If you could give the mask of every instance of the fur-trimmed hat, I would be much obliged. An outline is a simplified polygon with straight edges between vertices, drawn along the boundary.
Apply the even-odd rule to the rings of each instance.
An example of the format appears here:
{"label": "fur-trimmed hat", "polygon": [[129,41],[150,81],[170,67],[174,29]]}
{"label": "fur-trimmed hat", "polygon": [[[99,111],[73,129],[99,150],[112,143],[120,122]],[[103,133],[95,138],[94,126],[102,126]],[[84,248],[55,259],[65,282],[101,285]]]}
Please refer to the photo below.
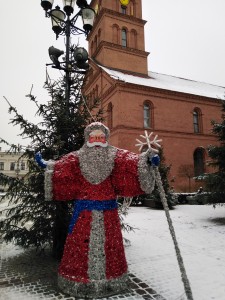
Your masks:
{"label": "fur-trimmed hat", "polygon": [[87,142],[89,137],[89,134],[94,130],[102,130],[103,132],[106,136],[106,138],[107,142],[110,134],[110,132],[109,128],[102,123],[100,122],[94,122],[90,124],[85,128],[84,132],[85,142]]}

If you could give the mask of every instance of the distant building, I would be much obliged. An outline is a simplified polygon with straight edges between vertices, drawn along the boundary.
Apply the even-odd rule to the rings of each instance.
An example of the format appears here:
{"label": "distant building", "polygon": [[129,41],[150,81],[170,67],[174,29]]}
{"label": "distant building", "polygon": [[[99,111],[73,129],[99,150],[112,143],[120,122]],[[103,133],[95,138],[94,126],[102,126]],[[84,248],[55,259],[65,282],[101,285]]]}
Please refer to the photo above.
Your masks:
{"label": "distant building", "polygon": [[[10,153],[7,151],[2,151],[1,146],[0,149],[0,173],[4,173],[3,174],[8,176],[21,178],[22,177],[27,173],[27,160],[21,158],[22,153]],[[4,189],[5,188],[0,185],[0,191],[3,191]]]}
{"label": "distant building", "polygon": [[[88,37],[90,62],[90,68],[86,77],[83,91],[87,98],[87,104],[91,103],[94,98],[100,98],[105,118],[105,122],[111,130],[111,144],[117,147],[127,149],[134,152],[139,152],[135,146],[137,138],[146,130],[158,135],[163,141],[162,145],[167,165],[171,165],[170,179],[176,191],[188,191],[190,184],[190,178],[209,172],[207,150],[208,145],[219,143],[212,133],[211,120],[221,121],[221,102],[225,95],[225,88],[148,71],[147,57],[149,53],[145,51],[144,36],[144,26],[146,22],[142,18],[142,0],[130,0],[126,7],[118,0],[111,1],[105,0],[92,0],[90,6],[96,10],[97,15],[93,29]],[[198,185],[203,185],[191,178],[191,190],[197,190]],[[185,170],[189,172],[189,176],[185,175]]]}

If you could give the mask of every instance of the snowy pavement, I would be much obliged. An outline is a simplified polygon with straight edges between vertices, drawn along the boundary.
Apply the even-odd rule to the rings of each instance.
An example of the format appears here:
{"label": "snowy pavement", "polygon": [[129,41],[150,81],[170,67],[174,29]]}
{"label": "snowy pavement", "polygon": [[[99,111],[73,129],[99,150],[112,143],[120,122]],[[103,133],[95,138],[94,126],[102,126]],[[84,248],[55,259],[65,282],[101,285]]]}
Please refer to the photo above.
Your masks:
{"label": "snowy pavement", "polygon": [[[192,290],[194,300],[210,300],[212,299],[221,300],[225,299],[225,207],[218,207],[214,209],[212,206],[204,205],[180,205],[175,207],[170,213],[174,226],[179,247],[183,258],[186,271]],[[127,218],[129,224],[140,229],[126,235],[131,241],[131,246],[126,249],[127,259],[129,263],[129,270],[139,278],[143,280],[160,294],[169,300],[182,299],[182,294],[184,298],[184,290],[178,265],[175,251],[164,211],[144,208],[131,208],[130,212]]]}
{"label": "snowy pavement", "polygon": [[[113,300],[118,299],[134,300],[138,299],[171,300],[181,300],[186,299],[173,243],[164,211],[143,207],[131,207],[125,221],[137,229],[133,232],[123,234],[130,240],[131,245],[126,247],[126,253],[132,285],[130,293],[108,298]],[[194,300],[225,300],[225,207],[214,207],[205,205],[178,205],[170,213],[175,230],[178,243],[192,290]],[[56,283],[56,276],[57,264],[49,257],[38,256],[31,250],[24,251],[15,246],[2,243],[0,247],[1,260],[0,281],[0,300],[6,300],[71,299],[75,299],[62,294],[57,288]]]}

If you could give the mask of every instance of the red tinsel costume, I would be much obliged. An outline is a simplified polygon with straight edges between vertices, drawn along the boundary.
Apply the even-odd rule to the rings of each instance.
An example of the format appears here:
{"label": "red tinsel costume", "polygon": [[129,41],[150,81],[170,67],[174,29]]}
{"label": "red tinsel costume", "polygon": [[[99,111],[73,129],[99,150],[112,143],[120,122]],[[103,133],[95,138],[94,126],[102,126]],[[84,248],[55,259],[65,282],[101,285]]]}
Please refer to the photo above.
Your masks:
{"label": "red tinsel costume", "polygon": [[[79,151],[71,153],[63,157],[58,162],[49,162],[46,172],[46,199],[51,199],[64,201],[69,200],[75,200],[74,213],[71,222],[62,260],[59,269],[59,285],[62,290],[74,296],[91,298],[96,297],[105,297],[112,294],[118,293],[127,288],[127,265],[124,250],[121,229],[117,208],[116,197],[123,196],[129,197],[151,192],[154,187],[154,174],[153,169],[147,162],[147,153],[139,155],[107,145],[104,150],[100,149],[91,149],[84,145]],[[85,131],[85,139],[87,140],[91,131],[95,129],[101,129],[108,139],[109,132],[107,127],[100,123],[95,122],[89,125]],[[104,151],[104,155],[100,156],[100,151]]]}

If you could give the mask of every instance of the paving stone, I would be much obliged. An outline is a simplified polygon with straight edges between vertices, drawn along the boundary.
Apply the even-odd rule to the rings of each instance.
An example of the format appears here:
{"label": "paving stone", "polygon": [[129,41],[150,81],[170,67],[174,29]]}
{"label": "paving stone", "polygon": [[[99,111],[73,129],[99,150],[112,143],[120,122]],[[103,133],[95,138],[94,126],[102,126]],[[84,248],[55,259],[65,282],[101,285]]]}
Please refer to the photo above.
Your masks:
{"label": "paving stone", "polygon": [[146,293],[146,291],[142,289],[137,289],[136,292],[141,295],[145,295]]}
{"label": "paving stone", "polygon": [[130,288],[133,289],[137,289],[138,288],[138,284],[137,284],[133,282],[132,281],[129,285]]}
{"label": "paving stone", "polygon": [[134,279],[133,277],[133,281],[137,283],[141,283],[141,280],[135,277]]}
{"label": "paving stone", "polygon": [[[32,250],[27,250],[11,258],[4,259],[0,259],[1,270],[0,275],[0,288],[1,286],[0,300],[4,300],[8,298],[11,300],[38,300],[42,299],[47,300],[58,300],[62,299],[67,300],[79,300],[75,298],[64,294],[60,292],[57,286],[57,273],[58,263],[51,258],[50,254],[47,250],[42,256],[38,256],[35,251],[31,249]],[[118,300],[122,299],[131,300],[153,300],[160,300],[164,298],[156,298],[157,296],[156,292],[146,283],[139,279],[135,274],[131,273],[129,276],[130,280],[128,293],[123,294],[101,299],[102,300]],[[0,255],[1,253],[1,247],[0,249]]]}
{"label": "paving stone", "polygon": [[152,296],[148,295],[143,295],[143,299],[147,300],[151,300],[154,299]]}
{"label": "paving stone", "polygon": [[155,291],[152,289],[148,287],[148,288],[145,289],[147,293],[151,294],[155,294]]}
{"label": "paving stone", "polygon": [[143,288],[148,288],[148,285],[145,283],[141,282],[140,284],[139,282],[139,286]]}

